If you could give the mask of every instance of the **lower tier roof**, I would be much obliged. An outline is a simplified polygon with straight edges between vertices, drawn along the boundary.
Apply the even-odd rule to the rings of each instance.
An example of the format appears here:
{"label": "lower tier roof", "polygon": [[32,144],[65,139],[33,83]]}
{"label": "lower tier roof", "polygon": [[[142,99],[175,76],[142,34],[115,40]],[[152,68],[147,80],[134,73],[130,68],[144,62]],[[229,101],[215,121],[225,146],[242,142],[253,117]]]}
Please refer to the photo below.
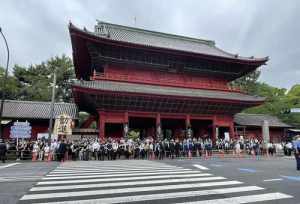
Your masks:
{"label": "lower tier roof", "polygon": [[236,114],[234,118],[235,123],[239,125],[245,126],[262,127],[265,120],[266,121],[267,121],[269,126],[272,127],[276,127],[287,128],[292,126],[290,125],[285,123],[275,116],[268,115],[264,114],[252,114],[238,113],[240,114]]}
{"label": "lower tier roof", "polygon": [[218,91],[197,89],[182,88],[162,86],[149,85],[129,83],[108,81],[78,81],[73,84],[73,95],[76,103],[81,111],[85,111],[91,114],[97,114],[98,110],[125,111],[140,111],[149,112],[172,113],[197,114],[227,114],[231,115],[240,112],[244,109],[262,104],[263,102],[263,98],[257,97],[235,92]]}
{"label": "lower tier roof", "polygon": [[[23,101],[11,100],[7,100],[4,102],[3,113],[3,118],[12,119],[48,119],[50,118],[51,108],[51,102],[33,101]],[[56,118],[60,115],[62,114],[66,114],[73,118],[74,119],[78,118],[76,105],[72,103],[55,103],[54,106],[54,110],[53,117]]]}
{"label": "lower tier roof", "polygon": [[104,80],[90,81],[86,81],[80,80],[82,81],[75,81],[74,86],[85,88],[105,91],[109,91],[125,93],[132,93],[152,95],[173,96],[179,97],[198,98],[212,99],[223,100],[230,100],[247,102],[262,103],[265,99],[262,97],[248,95],[243,93],[226,91],[210,90],[199,89],[185,88],[172,87],[152,85],[129,83],[110,81]]}

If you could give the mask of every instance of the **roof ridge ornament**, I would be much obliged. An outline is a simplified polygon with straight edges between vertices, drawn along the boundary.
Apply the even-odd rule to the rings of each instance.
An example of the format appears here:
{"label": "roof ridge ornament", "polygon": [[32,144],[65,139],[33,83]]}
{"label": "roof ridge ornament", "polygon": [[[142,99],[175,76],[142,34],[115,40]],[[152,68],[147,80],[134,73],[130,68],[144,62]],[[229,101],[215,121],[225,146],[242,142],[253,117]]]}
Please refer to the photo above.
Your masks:
{"label": "roof ridge ornament", "polygon": [[103,37],[105,37],[109,38],[109,33],[107,27],[108,26],[104,23],[100,21],[97,21],[97,25],[95,25],[95,33],[100,36]]}

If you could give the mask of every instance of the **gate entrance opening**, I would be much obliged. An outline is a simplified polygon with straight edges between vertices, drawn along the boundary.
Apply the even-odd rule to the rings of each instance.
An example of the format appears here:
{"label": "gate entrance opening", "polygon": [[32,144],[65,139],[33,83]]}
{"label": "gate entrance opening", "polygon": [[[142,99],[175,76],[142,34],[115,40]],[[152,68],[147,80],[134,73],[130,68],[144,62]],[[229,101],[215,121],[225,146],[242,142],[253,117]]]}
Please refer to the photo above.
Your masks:
{"label": "gate entrance opening", "polygon": [[193,137],[198,138],[206,139],[208,138],[212,139],[212,125],[213,121],[212,120],[208,120],[192,119],[191,122],[191,126],[193,133]]}
{"label": "gate entrance opening", "polygon": [[161,125],[163,137],[163,139],[169,139],[167,140],[174,139],[183,139],[185,136],[185,128],[186,130],[185,120],[183,119],[172,119],[164,118],[162,119],[161,120]]}
{"label": "gate entrance opening", "polygon": [[129,117],[129,131],[133,130],[139,132],[139,137],[141,140],[145,139],[149,137],[155,138],[155,132],[156,122],[155,118],[136,117],[135,117]]}

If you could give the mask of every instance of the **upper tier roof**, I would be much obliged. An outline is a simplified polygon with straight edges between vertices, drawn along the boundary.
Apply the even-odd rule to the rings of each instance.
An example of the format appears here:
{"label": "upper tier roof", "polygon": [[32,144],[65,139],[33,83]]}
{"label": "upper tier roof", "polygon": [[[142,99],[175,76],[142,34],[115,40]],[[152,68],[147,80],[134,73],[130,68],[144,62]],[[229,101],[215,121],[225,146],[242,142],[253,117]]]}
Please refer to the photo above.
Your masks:
{"label": "upper tier roof", "polygon": [[232,54],[224,51],[216,46],[214,41],[200,39],[177,35],[159,32],[141,29],[137,28],[114,24],[109,23],[101,21],[98,21],[94,32],[92,32],[85,30],[88,33],[97,36],[97,37],[116,41],[129,43],[146,46],[157,48],[163,48],[167,49],[192,53],[219,57],[238,60],[246,61],[251,62],[257,62],[257,61],[265,63],[268,59],[268,57],[261,58],[247,57],[243,57],[236,54]]}
{"label": "upper tier roof", "polygon": [[170,34],[131,27],[130,27],[99,21],[95,28],[95,34],[101,37],[108,38],[114,40],[154,47],[163,48],[182,51],[195,53],[199,54],[203,54],[228,58],[245,60],[254,61],[260,60],[267,61],[267,58],[251,58],[243,57],[232,54],[224,51],[216,47],[214,41],[198,39],[189,37]]}
{"label": "upper tier roof", "polygon": [[[69,30],[71,38],[76,77],[80,79],[88,80],[96,67],[101,69],[102,63],[109,59],[109,63],[125,63],[133,64],[140,61],[133,59],[135,55],[128,55],[121,52],[120,59],[116,58],[116,62],[113,53],[118,57],[118,49],[131,49],[142,55],[146,53],[150,55],[153,54],[154,58],[146,58],[142,56],[142,61],[146,59],[144,66],[150,66],[156,69],[166,69],[165,64],[169,67],[176,66],[176,62],[179,68],[183,66],[183,71],[192,73],[203,74],[212,74],[216,77],[223,77],[231,81],[253,71],[258,67],[264,64],[268,61],[268,57],[263,58],[243,57],[226,52],[216,47],[213,41],[199,39],[170,34],[113,24],[99,21],[95,27],[95,31],[91,32],[86,29],[79,29],[70,23]],[[94,46],[99,47],[105,51],[95,53],[91,50]],[[110,46],[115,49],[115,52],[110,52],[110,49],[105,50],[105,46]],[[155,64],[152,63],[159,60],[164,62]],[[166,57],[162,58],[157,57],[157,54]],[[108,59],[101,58],[102,54]]]}

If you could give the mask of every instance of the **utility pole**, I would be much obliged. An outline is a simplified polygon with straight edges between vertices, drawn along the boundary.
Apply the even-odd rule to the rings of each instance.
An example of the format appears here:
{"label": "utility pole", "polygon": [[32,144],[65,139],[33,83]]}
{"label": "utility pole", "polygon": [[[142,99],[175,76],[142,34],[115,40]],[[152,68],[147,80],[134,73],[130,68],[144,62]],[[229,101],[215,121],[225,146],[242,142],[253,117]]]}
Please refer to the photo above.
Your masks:
{"label": "utility pole", "polygon": [[2,131],[2,121],[4,105],[5,96],[6,88],[6,83],[8,76],[9,59],[9,49],[7,41],[2,31],[2,29],[0,26],[0,32],[5,42],[6,47],[7,51],[7,60],[5,73],[4,78],[2,81],[2,87],[1,85],[2,89],[1,99],[0,108],[0,139],[3,138]]}
{"label": "utility pole", "polygon": [[55,97],[56,81],[56,71],[54,70],[53,76],[53,80],[52,95],[51,101],[50,112],[50,119],[49,123],[48,132],[49,136],[48,139],[51,139],[51,137],[53,130],[53,125],[54,109]]}

